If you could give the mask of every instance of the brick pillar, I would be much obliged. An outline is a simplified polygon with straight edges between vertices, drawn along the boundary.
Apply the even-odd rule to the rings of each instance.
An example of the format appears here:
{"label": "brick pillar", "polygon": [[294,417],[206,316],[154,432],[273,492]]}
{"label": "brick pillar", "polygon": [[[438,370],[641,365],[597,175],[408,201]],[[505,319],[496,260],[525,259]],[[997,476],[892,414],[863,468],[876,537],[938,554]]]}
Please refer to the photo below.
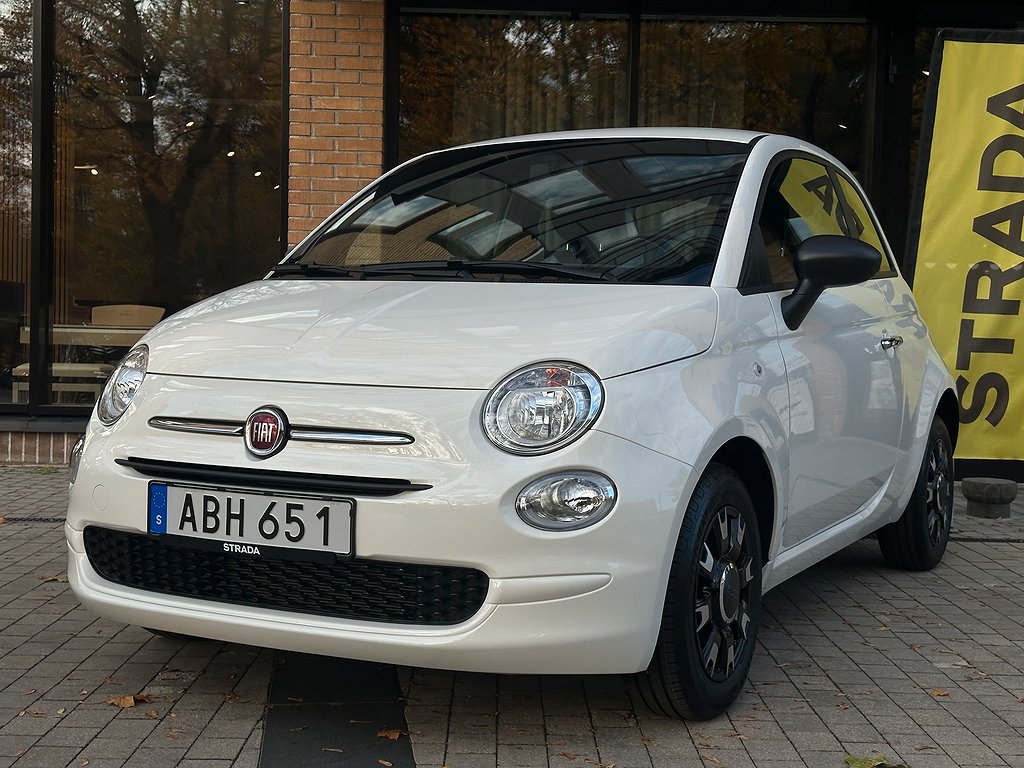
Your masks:
{"label": "brick pillar", "polygon": [[383,147],[383,114],[384,6],[382,0],[292,0],[290,7],[290,94],[289,117],[288,243],[294,245],[328,214],[381,172]]}

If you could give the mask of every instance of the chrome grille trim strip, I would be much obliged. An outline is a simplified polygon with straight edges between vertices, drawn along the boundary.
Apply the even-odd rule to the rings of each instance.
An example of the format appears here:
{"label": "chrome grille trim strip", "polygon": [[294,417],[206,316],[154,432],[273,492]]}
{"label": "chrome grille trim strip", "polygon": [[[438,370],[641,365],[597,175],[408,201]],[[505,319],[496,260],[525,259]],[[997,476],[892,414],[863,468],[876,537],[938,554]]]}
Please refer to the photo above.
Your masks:
{"label": "chrome grille trim strip", "polygon": [[391,446],[412,444],[414,440],[411,436],[399,433],[381,433],[352,431],[339,429],[293,426],[289,429],[289,436],[290,440],[350,444],[373,445],[382,445]]}
{"label": "chrome grille trim strip", "polygon": [[154,417],[148,420],[149,426],[160,429],[192,433],[234,436],[242,436],[244,431],[244,422],[232,421],[223,421],[207,419],[190,419],[166,417]]}
{"label": "chrome grille trim strip", "polygon": [[[289,431],[289,439],[300,441],[363,445],[395,446],[408,445],[414,443],[414,438],[408,434],[351,430],[295,425],[291,425]],[[244,433],[245,423],[240,421],[205,419],[194,419],[167,417],[151,417],[147,423],[154,428],[189,433],[241,437]]]}

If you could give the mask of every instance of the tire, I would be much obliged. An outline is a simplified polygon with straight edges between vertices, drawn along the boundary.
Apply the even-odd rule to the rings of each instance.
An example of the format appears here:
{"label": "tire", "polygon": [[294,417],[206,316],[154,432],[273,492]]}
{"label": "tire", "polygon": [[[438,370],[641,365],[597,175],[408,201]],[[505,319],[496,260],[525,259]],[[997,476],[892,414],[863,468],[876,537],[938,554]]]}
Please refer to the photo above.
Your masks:
{"label": "tire", "polygon": [[954,480],[953,449],[948,429],[942,419],[936,416],[931,427],[928,444],[914,491],[907,506],[899,520],[880,529],[877,537],[883,556],[889,565],[906,570],[923,571],[932,569],[940,562],[946,549],[953,516]]}
{"label": "tire", "polygon": [[758,524],[750,496],[736,472],[722,465],[711,464],[701,477],[687,508],[673,558],[659,636],[648,669],[632,677],[633,687],[647,706],[657,713],[692,720],[707,720],[723,712],[739,696],[746,679],[756,643],[761,597],[761,554]]}

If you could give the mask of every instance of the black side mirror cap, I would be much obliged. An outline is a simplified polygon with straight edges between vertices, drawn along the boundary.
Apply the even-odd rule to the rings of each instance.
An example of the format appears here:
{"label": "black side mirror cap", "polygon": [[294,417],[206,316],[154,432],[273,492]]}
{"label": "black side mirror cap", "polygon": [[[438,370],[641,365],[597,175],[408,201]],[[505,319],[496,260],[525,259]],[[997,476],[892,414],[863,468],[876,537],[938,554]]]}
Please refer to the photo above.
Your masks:
{"label": "black side mirror cap", "polygon": [[781,304],[782,314],[788,328],[793,331],[798,328],[822,292],[827,288],[857,284],[869,279],[879,272],[881,261],[881,253],[872,246],[857,239],[836,235],[818,235],[807,239],[798,246],[795,256],[794,267],[799,282],[793,293],[783,298]]}

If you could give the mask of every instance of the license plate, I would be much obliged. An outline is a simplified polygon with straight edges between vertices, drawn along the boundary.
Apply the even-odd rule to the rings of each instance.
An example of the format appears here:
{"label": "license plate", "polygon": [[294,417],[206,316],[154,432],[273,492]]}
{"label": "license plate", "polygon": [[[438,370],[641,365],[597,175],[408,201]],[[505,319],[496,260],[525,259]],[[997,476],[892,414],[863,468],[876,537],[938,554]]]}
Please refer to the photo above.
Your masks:
{"label": "license plate", "polygon": [[181,537],[191,545],[241,555],[289,557],[293,558],[347,556],[353,554],[354,500],[307,495],[285,495],[269,492],[151,482],[149,486],[148,529],[151,534]]}

